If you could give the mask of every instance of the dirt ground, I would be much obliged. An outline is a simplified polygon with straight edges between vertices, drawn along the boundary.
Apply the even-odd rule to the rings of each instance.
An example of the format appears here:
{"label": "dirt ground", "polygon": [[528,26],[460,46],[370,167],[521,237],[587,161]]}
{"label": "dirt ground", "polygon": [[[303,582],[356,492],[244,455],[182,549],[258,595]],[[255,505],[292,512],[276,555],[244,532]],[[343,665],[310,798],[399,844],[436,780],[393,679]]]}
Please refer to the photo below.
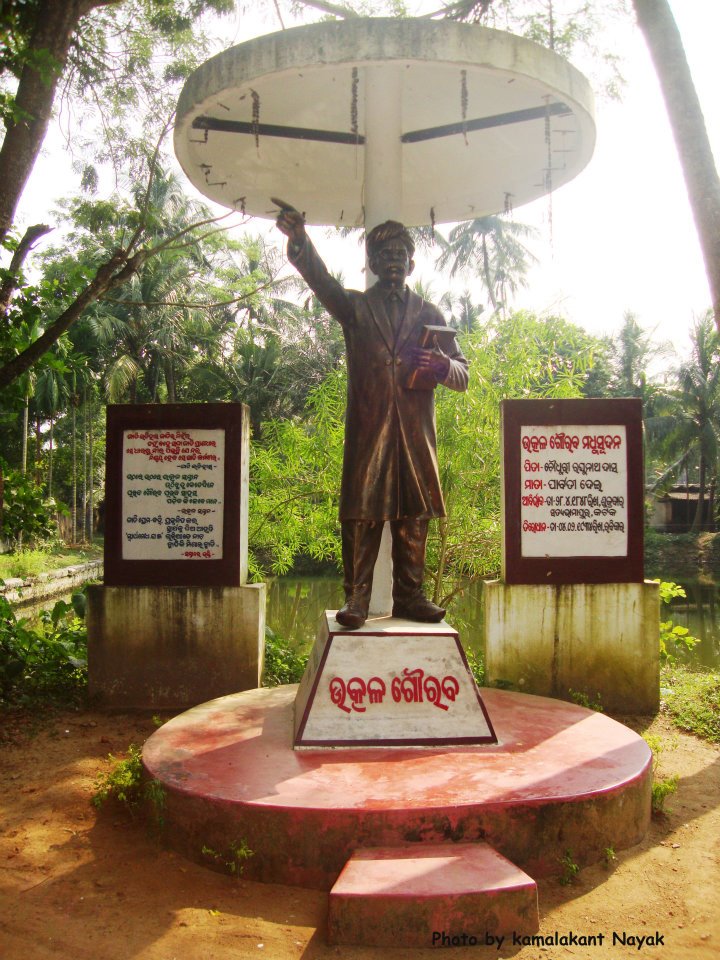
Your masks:
{"label": "dirt ground", "polygon": [[[212,872],[163,849],[118,807],[96,810],[90,803],[96,775],[108,770],[107,754],[122,754],[130,742],[141,744],[154,729],[151,718],[71,710],[38,722],[39,729],[29,737],[27,718],[17,726],[6,722],[0,730],[0,960],[236,960],[251,957],[364,960],[387,955],[402,960],[435,956],[436,950],[327,947],[324,934],[327,893],[253,883]],[[651,732],[662,736],[661,775],[679,774],[679,789],[668,801],[669,815],[654,821],[643,844],[618,853],[615,863],[585,869],[571,887],[550,879],[539,883],[541,934],[560,938],[558,946],[466,947],[461,954],[467,957],[513,957],[519,960],[583,960],[643,956],[682,960],[707,960],[720,956],[720,749],[675,731],[661,718],[652,723]],[[571,932],[576,936],[605,935],[601,946],[564,945]],[[626,945],[612,945],[613,932],[626,937]],[[625,720],[645,733],[643,721]]]}

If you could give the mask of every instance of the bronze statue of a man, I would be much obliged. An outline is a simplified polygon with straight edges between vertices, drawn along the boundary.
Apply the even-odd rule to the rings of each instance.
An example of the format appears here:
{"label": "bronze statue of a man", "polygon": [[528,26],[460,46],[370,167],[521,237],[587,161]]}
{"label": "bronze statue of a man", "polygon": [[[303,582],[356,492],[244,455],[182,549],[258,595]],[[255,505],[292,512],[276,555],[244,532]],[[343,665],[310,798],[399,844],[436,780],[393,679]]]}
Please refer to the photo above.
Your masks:
{"label": "bronze statue of a man", "polygon": [[[393,588],[393,616],[417,621],[439,622],[446,612],[424,596],[423,585],[428,519],[445,515],[437,465],[433,386],[439,383],[456,391],[467,390],[468,364],[454,340],[447,352],[418,346],[424,326],[447,326],[439,310],[409,289],[404,282],[414,267],[414,243],[404,225],[390,219],[371,230],[365,239],[369,265],[378,282],[365,292],[345,289],[329,273],[306,234],[302,214],[284,205],[276,221],[279,228],[288,238],[288,258],[343,329],[347,353],[348,386],[340,512],[346,604],[335,614],[338,622],[350,629],[360,628],[367,618],[375,563],[385,520],[390,521],[392,534]],[[430,389],[409,389],[407,379],[413,370],[421,370],[431,383]]]}

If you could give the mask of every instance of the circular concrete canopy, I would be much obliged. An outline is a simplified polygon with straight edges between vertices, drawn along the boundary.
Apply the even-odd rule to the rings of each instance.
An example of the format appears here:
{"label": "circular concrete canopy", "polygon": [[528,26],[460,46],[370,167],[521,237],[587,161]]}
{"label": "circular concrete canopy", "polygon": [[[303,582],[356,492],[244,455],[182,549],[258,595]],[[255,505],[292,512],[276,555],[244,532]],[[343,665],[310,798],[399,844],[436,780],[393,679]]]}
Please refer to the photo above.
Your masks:
{"label": "circular concrete canopy", "polygon": [[[372,138],[401,139],[398,159],[402,198],[396,198],[392,214],[410,226],[472,219],[526,203],[569,181],[589,163],[595,140],[592,93],[585,78],[566,61],[545,48],[517,36],[473,25],[414,19],[362,18],[309,25],[267,35],[232,48],[207,61],[187,81],[178,102],[174,147],[184,171],[199,190],[214,201],[260,217],[275,216],[270,196],[279,196],[305,212],[308,224],[363,225],[367,196],[364,150],[384,147]],[[386,107],[396,112],[395,135],[388,137],[388,122],[375,123]]]}

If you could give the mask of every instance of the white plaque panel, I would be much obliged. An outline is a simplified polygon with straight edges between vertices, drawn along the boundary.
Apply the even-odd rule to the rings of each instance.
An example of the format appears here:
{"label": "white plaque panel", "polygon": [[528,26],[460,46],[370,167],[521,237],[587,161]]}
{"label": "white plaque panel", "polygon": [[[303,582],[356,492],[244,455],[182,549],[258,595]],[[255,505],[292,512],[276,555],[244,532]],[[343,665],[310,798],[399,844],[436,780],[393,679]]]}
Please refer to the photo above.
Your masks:
{"label": "white plaque panel", "polygon": [[187,428],[178,430],[158,429],[124,430],[123,435],[122,485],[122,556],[124,560],[185,560],[222,559],[225,447],[225,430]]}
{"label": "white plaque panel", "polygon": [[585,425],[523,425],[520,430],[521,456],[520,492],[521,554],[524,558],[553,557],[626,557],[628,549],[628,467],[626,426],[622,425],[589,426]]}

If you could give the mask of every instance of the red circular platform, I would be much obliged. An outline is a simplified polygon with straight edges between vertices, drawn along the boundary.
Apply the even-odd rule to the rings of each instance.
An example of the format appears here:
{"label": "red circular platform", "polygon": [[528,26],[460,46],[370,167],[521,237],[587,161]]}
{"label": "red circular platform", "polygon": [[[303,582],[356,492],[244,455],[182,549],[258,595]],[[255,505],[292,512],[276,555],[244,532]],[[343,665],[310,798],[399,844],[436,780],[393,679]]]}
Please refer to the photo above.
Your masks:
{"label": "red circular platform", "polygon": [[650,819],[651,753],[643,738],[606,716],[562,701],[490,689],[481,692],[500,743],[472,748],[387,748],[298,751],[292,749],[292,712],[296,686],[248,691],[202,704],[168,722],[148,739],[142,755],[147,774],[161,782],[166,791],[165,836],[168,843],[191,858],[217,867],[232,859],[232,849],[243,841],[255,854],[245,864],[245,876],[263,881],[330,888],[355,848],[483,839],[535,877],[559,872],[559,859],[569,851],[580,866],[601,859],[607,848],[622,849],[642,839]]}

